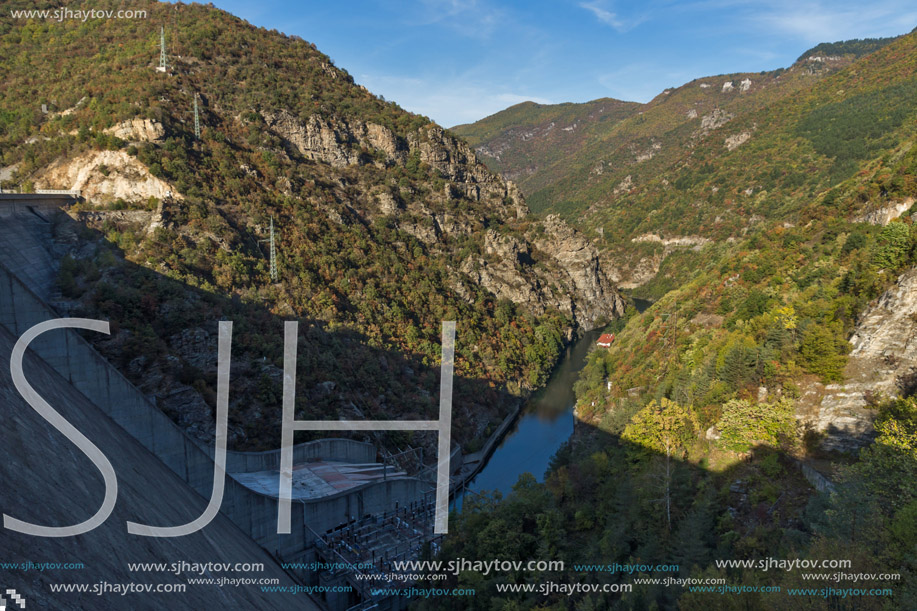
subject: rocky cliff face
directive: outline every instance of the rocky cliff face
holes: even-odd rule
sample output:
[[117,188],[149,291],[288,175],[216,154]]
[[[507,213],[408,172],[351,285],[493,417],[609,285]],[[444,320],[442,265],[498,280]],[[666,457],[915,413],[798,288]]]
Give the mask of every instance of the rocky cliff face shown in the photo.
[[403,164],[412,156],[435,169],[458,190],[454,193],[475,201],[509,197],[515,205],[514,212],[520,218],[528,212],[521,204],[521,196],[513,184],[507,183],[492,173],[480,162],[467,144],[453,137],[438,126],[432,125],[412,133],[405,139],[399,138],[384,126],[369,122],[349,122],[342,119],[327,119],[312,115],[304,122],[285,110],[275,112],[263,112],[262,115],[270,129],[283,139],[305,158],[325,162],[336,168],[374,163],[381,163],[386,165]]
[[36,186],[42,188],[79,190],[84,198],[101,203],[105,203],[118,199],[129,201],[144,201],[152,197],[159,199],[170,197],[181,199],[181,195],[174,191],[170,184],[152,175],[147,167],[137,159],[122,151],[106,151],[86,152],[74,158],[62,159],[51,165],[36,181]]
[[863,315],[850,340],[853,347],[845,372],[845,383],[828,385],[814,384],[808,388],[801,404],[809,407],[802,416],[804,421],[825,436],[823,446],[829,449],[845,451],[857,450],[870,440],[874,432],[872,423],[875,413],[871,406],[875,401],[912,393],[917,385],[917,327],[914,323],[917,318],[917,268],[902,275],[897,285],[881,296]]
[[282,138],[305,158],[324,162],[338,168],[369,161],[369,157],[361,154],[360,148],[369,148],[384,151],[390,161],[404,157],[404,151],[395,138],[386,128],[373,124],[362,124],[359,129],[354,129],[345,121],[331,121],[315,115],[311,116],[304,122],[286,110],[275,112],[264,111],[262,115],[269,128]]
[[535,246],[541,251],[548,254],[556,263],[563,275],[558,279],[558,284],[565,289],[566,294],[572,295],[571,312],[584,327],[593,328],[624,313],[624,303],[611,281],[601,263],[598,251],[580,234],[557,215],[549,215],[544,222],[545,232],[543,236],[534,240]]
[[[524,238],[502,235],[490,229],[485,235],[485,250],[482,255],[469,257],[460,265],[461,272],[499,297],[521,304],[537,315],[552,307],[569,315],[583,328],[592,329],[624,313],[624,303],[600,265],[597,251],[579,234],[557,216],[552,215],[545,220],[542,231]],[[534,265],[536,259],[547,264],[543,266]]]
[[522,201],[521,194],[512,182],[506,182],[495,174],[489,171],[483,163],[479,162],[474,152],[465,142],[455,138],[439,127],[434,125],[409,136],[408,140],[412,154],[418,154],[421,162],[430,165],[441,173],[443,177],[460,187],[462,195],[474,201],[508,198],[507,217],[514,213],[516,218],[523,218],[529,211]]
[[528,209],[517,187],[488,170],[467,144],[435,125],[424,127],[401,139],[382,125],[319,118],[314,115],[303,121],[286,111],[261,113],[267,125],[291,147],[293,153],[337,168],[371,164],[406,165],[412,158],[433,168],[445,182],[442,192],[430,195],[427,203],[404,205],[397,190],[374,190],[376,209],[370,209],[353,201],[351,211],[369,216],[392,216],[400,228],[426,244],[435,246],[450,238],[483,231],[484,252],[467,257],[458,268],[464,278],[456,278],[455,287],[461,294],[463,279],[479,284],[500,298],[508,299],[538,315],[553,307],[569,315],[581,327],[590,329],[623,314],[624,303],[602,265],[597,250],[557,215],[552,215],[523,235],[506,235],[480,225],[479,219],[437,211],[445,201],[462,198],[489,204],[489,208],[500,220],[513,222],[527,217]]

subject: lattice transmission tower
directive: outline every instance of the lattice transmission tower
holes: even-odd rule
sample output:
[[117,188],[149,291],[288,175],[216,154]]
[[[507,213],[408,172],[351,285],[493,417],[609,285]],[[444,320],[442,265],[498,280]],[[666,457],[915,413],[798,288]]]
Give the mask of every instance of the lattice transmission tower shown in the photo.
[[195,139],[200,140],[201,136],[201,132],[199,114],[198,104],[199,94],[195,92],[194,99],[194,129]]
[[270,231],[268,240],[261,240],[261,242],[269,242],[269,252],[270,272],[271,282],[277,282],[279,278],[275,240],[275,234],[273,216],[272,214],[270,222]]
[[157,68],[158,71],[163,72],[167,72],[166,53],[166,49],[164,31],[164,26],[161,26],[160,47],[160,58],[159,65]]
[[274,224],[272,215],[270,226],[270,274],[273,282],[278,282],[278,275],[276,255],[275,239]]

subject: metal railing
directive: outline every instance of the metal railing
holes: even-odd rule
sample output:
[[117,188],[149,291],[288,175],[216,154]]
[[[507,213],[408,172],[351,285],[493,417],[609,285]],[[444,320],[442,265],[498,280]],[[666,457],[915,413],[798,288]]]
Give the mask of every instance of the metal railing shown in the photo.
[[35,192],[37,194],[53,194],[68,195],[76,197],[80,197],[82,191],[76,190],[65,190],[43,189],[36,189]]
[[66,190],[44,189],[39,189],[29,192],[18,189],[0,189],[0,194],[13,194],[36,195],[66,195],[77,198],[81,197],[81,190]]

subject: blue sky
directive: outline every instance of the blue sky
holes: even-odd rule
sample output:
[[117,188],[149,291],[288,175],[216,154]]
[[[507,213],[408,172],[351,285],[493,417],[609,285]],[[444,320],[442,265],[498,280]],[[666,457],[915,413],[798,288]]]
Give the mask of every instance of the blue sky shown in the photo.
[[578,102],[604,97],[646,102],[667,87],[677,86],[698,77],[734,72],[767,70],[790,65],[803,51],[820,42],[902,34],[917,26],[917,4],[912,0],[765,0],[646,0],[640,3],[617,0],[403,0],[340,0],[336,2],[282,0],[214,0],[214,4],[257,25],[297,35],[315,44],[361,84],[412,111],[426,115],[445,126],[474,121],[525,99],[543,103]]

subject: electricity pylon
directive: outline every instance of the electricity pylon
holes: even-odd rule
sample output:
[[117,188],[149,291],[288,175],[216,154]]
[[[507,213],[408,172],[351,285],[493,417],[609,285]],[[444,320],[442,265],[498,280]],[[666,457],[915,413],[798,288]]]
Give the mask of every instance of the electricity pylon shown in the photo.
[[198,102],[199,94],[195,92],[194,101],[194,127],[195,139],[200,140],[201,135],[200,126],[199,114],[198,107]]
[[272,282],[277,282],[279,277],[276,254],[275,237],[273,214],[270,221],[270,236],[268,240],[261,240],[261,242],[269,242],[270,246],[269,256],[270,266],[270,276]]
[[157,70],[161,72],[167,72],[166,55],[166,50],[164,32],[164,26],[161,26],[161,37],[160,44],[161,42],[160,57],[160,61]]

